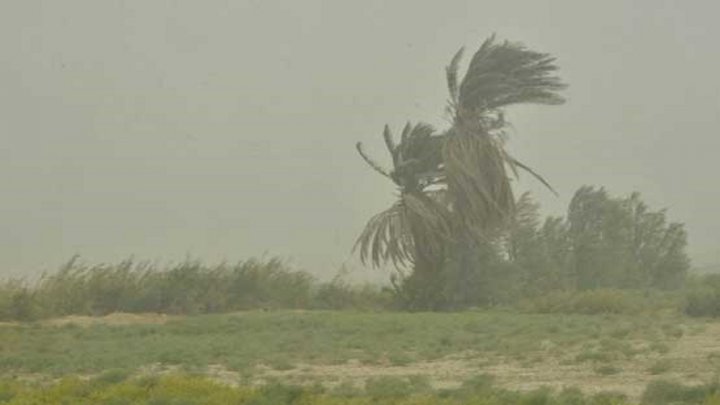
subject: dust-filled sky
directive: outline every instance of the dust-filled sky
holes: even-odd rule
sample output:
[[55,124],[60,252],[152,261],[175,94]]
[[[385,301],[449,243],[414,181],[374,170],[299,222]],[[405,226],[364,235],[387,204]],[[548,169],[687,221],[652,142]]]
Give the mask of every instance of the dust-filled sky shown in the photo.
[[563,79],[570,84],[565,105],[557,107],[524,107],[509,111],[514,127],[508,148],[551,180],[561,195],[557,198],[526,180],[518,188],[532,188],[547,213],[562,213],[576,187],[585,184],[604,185],[615,195],[639,190],[653,207],[667,207],[670,219],[687,223],[691,252],[697,264],[720,262],[716,247],[720,229],[718,173],[720,141],[720,35],[718,2],[646,0],[406,1],[71,1],[3,0],[0,9],[0,276],[31,274],[53,269],[77,252],[88,262],[113,261],[131,257],[171,262],[189,256],[211,262],[277,254],[316,274],[330,274],[345,262],[358,269],[349,251],[368,217],[392,203],[396,193],[390,183],[369,169],[356,153],[354,143],[362,140],[377,157],[385,159],[380,133],[385,122],[399,130],[406,120],[424,120],[442,128],[446,125],[444,67],[460,45],[474,50],[491,32],[557,56]]

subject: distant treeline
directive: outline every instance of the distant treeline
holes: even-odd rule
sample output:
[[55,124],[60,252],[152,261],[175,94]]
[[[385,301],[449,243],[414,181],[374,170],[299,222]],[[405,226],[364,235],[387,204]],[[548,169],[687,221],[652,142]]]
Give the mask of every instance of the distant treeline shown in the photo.
[[[87,265],[74,258],[55,273],[46,275],[34,284],[12,279],[0,282],[0,321],[28,321],[68,315],[84,315],[99,316],[115,312],[183,314],[217,313],[243,310],[304,309],[359,310],[403,310],[403,298],[390,288],[367,284],[359,285],[349,284],[339,277],[324,283],[304,272],[293,271],[280,260],[274,258],[266,260],[251,259],[236,264],[209,266],[192,260],[165,268],[129,260],[114,264]],[[678,290],[601,288],[584,290],[572,289],[555,289],[531,296],[519,296],[504,305],[528,312],[601,314],[616,313],[635,313],[668,310],[685,313],[692,316],[720,316],[720,275],[689,276],[684,288]]]
[[566,216],[542,218],[538,206],[527,193],[517,199],[513,216],[501,230],[493,234],[486,234],[468,244],[451,247],[455,254],[449,256],[439,270],[434,272],[412,272],[395,277],[394,287],[408,308],[452,309],[492,305],[511,305],[521,299],[541,297],[550,294],[593,291],[599,289],[677,291],[684,287],[691,262],[686,254],[687,236],[682,224],[667,221],[665,210],[651,210],[636,192],[627,197],[611,197],[604,189],[585,186],[576,192],[569,205]]

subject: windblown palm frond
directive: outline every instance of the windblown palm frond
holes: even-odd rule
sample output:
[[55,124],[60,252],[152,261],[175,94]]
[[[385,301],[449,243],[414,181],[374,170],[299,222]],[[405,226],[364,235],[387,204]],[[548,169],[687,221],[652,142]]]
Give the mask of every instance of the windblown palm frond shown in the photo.
[[398,181],[400,186],[408,191],[413,190],[422,190],[426,187],[437,182],[443,178],[441,149],[444,139],[440,136],[435,134],[434,128],[429,125],[421,123],[414,125],[408,123],[403,131],[400,143],[395,150],[396,162],[393,174]]
[[382,175],[391,179],[403,192],[419,191],[430,185],[435,184],[443,177],[442,170],[442,156],[441,152],[444,138],[436,134],[434,128],[428,124],[422,123],[413,124],[407,123],[402,132],[400,142],[396,143],[388,126],[385,126],[383,133],[385,144],[392,158],[393,170],[385,169],[365,152],[361,143],[357,142],[356,147],[362,158],[376,171]]
[[487,232],[499,226],[513,214],[515,200],[511,185],[511,178],[518,176],[518,170],[525,170],[554,192],[548,182],[528,166],[509,155],[505,150],[503,132],[507,125],[502,109],[510,105],[524,103],[557,104],[565,101],[557,92],[566,87],[554,73],[557,69],[550,55],[529,50],[520,44],[508,42],[496,43],[494,36],[484,42],[472,58],[462,81],[458,85],[457,74],[460,52],[455,55],[447,69],[448,87],[450,91],[449,111],[453,114],[453,127],[448,131],[443,153],[446,181],[460,223],[470,228]]
[[360,258],[363,263],[371,262],[373,266],[378,267],[389,260],[397,267],[414,263],[419,255],[430,257],[441,257],[447,240],[450,235],[448,212],[442,204],[431,197],[423,194],[403,194],[400,199],[388,209],[372,217],[358,239],[354,249],[360,251]]
[[448,90],[450,94],[450,99],[448,103],[447,112],[453,115],[457,109],[459,101],[459,91],[458,76],[459,64],[464,52],[464,48],[461,48],[452,59],[450,63],[446,68],[446,75]]
[[530,167],[526,165],[514,158],[510,157],[511,168],[518,167],[532,175],[534,178],[540,182],[548,189],[557,196],[559,195],[557,192],[549,183],[544,177],[536,172]]
[[[457,94],[460,118],[466,113],[476,115],[514,104],[526,103],[547,104],[559,104],[565,101],[557,92],[567,87],[554,73],[557,69],[555,58],[548,54],[536,52],[528,49],[523,44],[506,41],[498,43],[493,35],[485,41],[470,61],[467,72],[459,86]],[[451,62],[451,66],[457,66],[456,55]]]
[[414,246],[412,236],[402,204],[399,200],[388,209],[374,216],[369,220],[360,236],[356,242],[354,250],[360,250],[360,259],[365,265],[369,262],[377,268],[388,259],[397,265],[412,261],[412,257]]
[[446,141],[443,151],[447,186],[458,222],[469,228],[476,228],[480,230],[487,230],[500,224],[512,210],[513,202],[513,195],[501,147],[494,144],[500,141],[489,137],[450,135]]
[[380,174],[388,178],[392,179],[390,172],[389,172],[373,159],[365,152],[363,146],[361,142],[356,142],[356,148],[358,152],[368,165]]

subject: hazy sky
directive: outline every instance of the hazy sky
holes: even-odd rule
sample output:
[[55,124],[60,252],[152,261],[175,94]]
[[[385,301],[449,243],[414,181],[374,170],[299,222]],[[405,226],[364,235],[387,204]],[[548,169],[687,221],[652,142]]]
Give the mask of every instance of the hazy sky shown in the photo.
[[567,104],[557,107],[525,107],[510,111],[515,130],[508,145],[515,154],[544,174],[562,194],[559,198],[531,185],[547,213],[561,213],[576,188],[584,184],[604,185],[614,194],[639,190],[653,207],[668,207],[670,219],[687,223],[692,253],[697,263],[720,261],[717,244],[720,227],[718,174],[720,141],[720,57],[717,1],[598,1],[558,0],[494,1],[71,1],[1,0],[0,9],[0,276],[28,274],[54,268],[77,252],[90,262],[118,260],[133,255],[141,259],[180,260],[188,255],[209,261],[234,260],[265,254],[279,255],[312,272],[332,272],[349,259],[351,246],[368,218],[394,200],[391,184],[366,167],[354,150],[355,141],[363,141],[371,152],[384,159],[380,133],[385,122],[398,130],[406,120],[424,120],[443,128],[446,93],[443,68],[460,45],[473,50],[491,33],[557,55],[562,77],[570,84]]

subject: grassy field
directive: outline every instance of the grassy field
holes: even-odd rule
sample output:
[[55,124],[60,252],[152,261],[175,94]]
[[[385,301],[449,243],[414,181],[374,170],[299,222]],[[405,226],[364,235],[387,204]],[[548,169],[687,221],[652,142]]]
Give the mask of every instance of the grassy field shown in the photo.
[[73,375],[82,379],[155,376],[181,373],[204,376],[235,389],[278,383],[329,390],[351,390],[380,384],[390,378],[393,386],[412,385],[413,392],[458,390],[467,382],[491,375],[496,388],[528,393],[546,386],[558,392],[573,387],[591,396],[603,392],[616,392],[638,402],[649,384],[659,380],[692,386],[712,383],[720,368],[720,323],[688,318],[670,314],[653,316],[530,314],[500,311],[485,311],[454,313],[414,313],[319,311],[251,311],[228,314],[175,317],[159,315],[116,314],[101,318],[71,317],[28,323],[5,323],[0,326],[0,378],[10,382],[47,383]]

